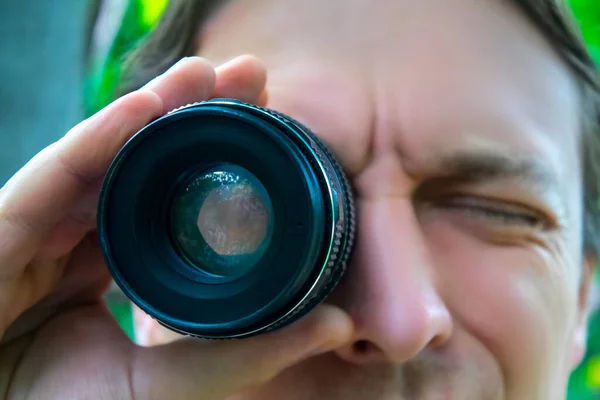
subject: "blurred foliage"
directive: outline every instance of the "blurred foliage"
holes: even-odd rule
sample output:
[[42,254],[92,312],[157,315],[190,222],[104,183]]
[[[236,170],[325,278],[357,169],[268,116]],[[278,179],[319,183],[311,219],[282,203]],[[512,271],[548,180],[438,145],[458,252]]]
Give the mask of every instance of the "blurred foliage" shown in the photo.
[[576,19],[583,33],[584,37],[593,56],[598,64],[600,65],[600,1],[596,0],[568,0],[569,5],[570,4]]
[[[122,19],[116,31],[111,31],[110,26],[115,21],[108,21],[104,24],[108,32],[97,32],[95,36],[100,37],[113,34],[112,40],[104,40],[93,49],[89,62],[88,72],[84,84],[84,103],[86,115],[90,115],[98,111],[113,100],[120,75],[123,58],[130,51],[148,34],[158,21],[169,0],[124,0],[118,3],[107,0],[106,4],[115,4],[113,8],[124,7]],[[100,12],[111,17],[119,13],[114,11],[104,9]],[[100,25],[97,29],[101,30],[105,27]],[[100,24],[105,21],[100,17]]]
[[[88,115],[97,111],[113,100],[123,56],[148,34],[158,21],[169,0],[125,0],[121,3],[114,3],[123,5],[122,19],[109,43],[108,48],[97,48],[95,54],[91,61],[85,84],[85,107]],[[600,311],[590,319],[588,350],[584,361],[580,367],[573,373],[569,390],[569,400],[591,400],[600,398]],[[600,65],[600,0],[568,0],[572,10],[595,59]],[[131,309],[119,299],[113,296],[108,299],[109,306],[129,335],[133,337]]]
[[[597,310],[595,314],[591,316],[589,327],[588,350],[584,362],[572,375],[569,390],[569,400],[596,400],[600,399],[600,311]],[[600,1],[596,0],[568,0],[577,21],[592,55],[600,66]],[[600,287],[600,279],[597,279],[596,287]]]

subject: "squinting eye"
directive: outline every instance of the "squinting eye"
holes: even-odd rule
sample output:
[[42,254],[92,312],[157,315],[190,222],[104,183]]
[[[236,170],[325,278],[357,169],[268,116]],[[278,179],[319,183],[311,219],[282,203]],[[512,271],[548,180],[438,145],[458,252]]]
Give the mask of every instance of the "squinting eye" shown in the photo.
[[516,206],[511,204],[505,204],[494,201],[478,198],[463,196],[455,196],[440,202],[439,206],[446,209],[454,209],[465,212],[470,216],[481,218],[485,218],[509,225],[518,225],[539,226],[543,224],[543,219],[536,213],[523,207]]

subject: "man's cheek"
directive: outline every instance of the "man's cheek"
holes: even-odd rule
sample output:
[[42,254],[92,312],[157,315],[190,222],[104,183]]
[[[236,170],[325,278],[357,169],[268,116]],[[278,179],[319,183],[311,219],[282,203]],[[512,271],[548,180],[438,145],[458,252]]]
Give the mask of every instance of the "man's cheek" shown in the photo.
[[559,307],[565,310],[564,297],[560,292],[559,281],[548,276],[548,265],[534,265],[534,260],[539,259],[530,249],[517,247],[497,246],[478,239],[451,226],[428,226],[428,234],[431,241],[431,252],[436,258],[435,263],[442,295],[455,317],[457,326],[461,326],[475,340],[481,343],[500,366],[508,388],[518,388],[516,395],[523,389],[538,384],[549,365],[555,361],[559,351],[557,338],[565,335],[563,327],[557,325],[566,312],[556,313],[551,309]]
[[[531,264],[539,268],[533,269],[540,272],[529,280],[537,283],[537,287],[542,304],[539,316],[543,318],[547,330],[546,334],[551,338],[552,345],[549,352],[556,368],[555,373],[560,373],[564,376],[556,376],[557,379],[565,378],[570,372],[572,349],[575,343],[581,308],[580,301],[580,271],[582,266],[578,265],[575,257],[563,247],[550,249],[540,248],[531,253]],[[560,367],[564,367],[562,371]]]
[[563,363],[567,332],[565,321],[569,320],[569,305],[565,295],[565,289],[553,275],[540,272],[533,258],[529,256],[525,250],[499,248],[479,253],[481,263],[478,267],[485,270],[477,273],[475,266],[462,274],[465,280],[462,292],[469,295],[457,297],[460,312],[468,328],[494,355],[502,366],[508,386],[520,388],[538,384],[548,376],[556,376],[556,366]]

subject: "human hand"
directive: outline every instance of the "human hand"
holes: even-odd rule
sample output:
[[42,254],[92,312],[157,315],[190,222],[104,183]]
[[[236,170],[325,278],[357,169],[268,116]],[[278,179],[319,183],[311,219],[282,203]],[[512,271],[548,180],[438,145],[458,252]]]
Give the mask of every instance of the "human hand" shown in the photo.
[[260,105],[266,104],[266,69],[259,60],[245,55],[215,69],[206,61],[197,57],[185,59],[141,89],[117,100],[95,115],[79,124],[57,142],[44,149],[19,171],[0,191],[0,397],[10,399],[30,398],[57,399],[83,398],[106,399],[223,399],[240,391],[269,380],[285,368],[313,355],[333,349],[345,343],[351,335],[352,325],[347,315],[333,306],[321,306],[299,321],[283,330],[244,340],[206,341],[190,338],[155,347],[139,347],[129,340],[103,304],[101,296],[111,282],[95,234],[97,200],[103,177],[112,159],[127,140],[150,121],[177,107],[213,97],[229,97]]

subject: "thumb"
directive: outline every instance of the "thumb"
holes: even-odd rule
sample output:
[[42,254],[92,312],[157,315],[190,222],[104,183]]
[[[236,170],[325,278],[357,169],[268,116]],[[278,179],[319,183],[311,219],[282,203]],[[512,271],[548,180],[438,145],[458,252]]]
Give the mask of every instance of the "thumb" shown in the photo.
[[247,369],[246,365],[253,365],[252,370],[244,372],[248,375],[249,384],[263,383],[270,380],[283,370],[306,359],[341,347],[351,339],[353,331],[353,326],[350,318],[345,312],[338,308],[330,305],[321,305],[298,322],[286,328],[256,338],[253,343],[240,341],[240,347],[235,354],[239,361],[249,363],[240,368]]
[[206,341],[190,338],[154,348],[139,348],[132,364],[132,387],[136,398],[161,399],[165,398],[221,400],[242,390],[268,382],[283,370],[308,358],[341,347],[352,338],[353,326],[350,317],[339,308],[328,305],[321,305],[297,322],[281,330],[242,340],[214,341]]

